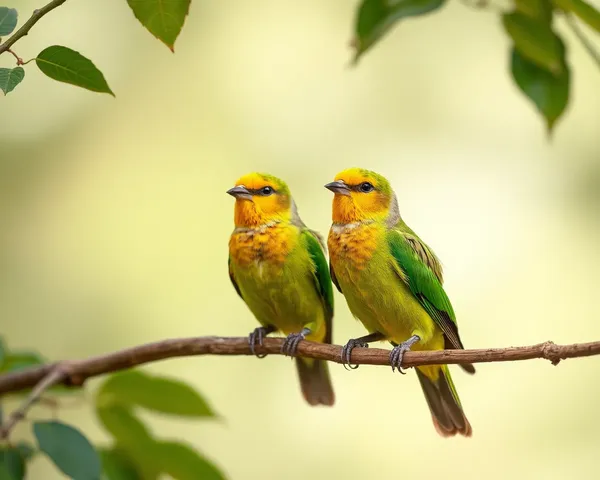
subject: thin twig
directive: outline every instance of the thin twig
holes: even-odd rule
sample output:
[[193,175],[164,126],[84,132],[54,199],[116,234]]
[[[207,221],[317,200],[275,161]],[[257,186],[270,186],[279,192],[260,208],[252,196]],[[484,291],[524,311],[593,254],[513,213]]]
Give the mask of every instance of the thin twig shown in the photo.
[[585,35],[577,23],[574,17],[569,12],[565,12],[565,18],[568,25],[572,31],[579,40],[585,49],[599,67],[600,67],[600,53],[596,51],[595,47],[589,39]]
[[24,419],[28,411],[33,405],[39,401],[41,396],[50,388],[55,385],[64,381],[68,376],[67,370],[60,367],[60,365],[56,365],[46,376],[41,379],[18,409],[12,412],[5,423],[5,424],[0,427],[0,439],[5,439],[20,420]]
[[0,46],[0,55],[9,50],[15,42],[16,42],[21,38],[27,35],[32,27],[44,16],[51,11],[65,3],[67,0],[53,0],[43,7],[35,10],[27,22],[3,43]]
[[[57,369],[63,371],[60,381],[54,382],[72,386],[81,386],[89,378],[125,369],[152,362],[176,357],[206,355],[251,355],[247,337],[222,337],[210,336],[166,340],[137,346],[111,353],[80,360],[68,361],[68,369],[63,362],[34,367],[6,374],[0,376],[0,396],[12,392],[16,392],[35,386]],[[402,365],[407,368],[423,365],[498,362],[518,361],[539,358],[550,360],[554,365],[563,359],[596,355],[600,355],[600,341],[595,342],[566,345],[557,345],[552,342],[546,342],[531,346],[466,350],[410,351],[405,354]],[[297,352],[299,356],[341,363],[342,346],[303,341],[299,344]],[[355,348],[352,353],[352,364],[389,365],[389,350],[374,348]],[[262,347],[256,346],[256,352],[261,354],[281,355],[282,338],[266,338]]]
[[17,62],[18,67],[19,66],[24,64],[23,60],[12,50],[10,49],[8,49],[7,52],[13,55],[15,58]]

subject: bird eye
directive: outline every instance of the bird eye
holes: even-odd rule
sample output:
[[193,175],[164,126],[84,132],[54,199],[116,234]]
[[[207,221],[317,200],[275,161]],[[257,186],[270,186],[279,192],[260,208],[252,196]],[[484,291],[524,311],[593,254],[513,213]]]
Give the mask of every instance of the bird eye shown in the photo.
[[374,186],[370,183],[368,182],[364,182],[359,185],[359,190],[364,193],[368,193],[374,190]]
[[263,196],[268,196],[275,192],[273,188],[269,186],[265,186],[260,190],[260,194]]

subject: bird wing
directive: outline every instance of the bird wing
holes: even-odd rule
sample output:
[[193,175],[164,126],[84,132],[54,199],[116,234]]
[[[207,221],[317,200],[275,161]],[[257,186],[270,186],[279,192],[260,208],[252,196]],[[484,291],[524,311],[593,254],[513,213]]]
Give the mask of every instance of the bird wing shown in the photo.
[[308,229],[304,229],[301,234],[315,269],[313,272],[316,290],[320,297],[324,308],[326,325],[326,332],[325,343],[332,343],[332,322],[334,306],[333,299],[333,290],[328,266],[325,255],[324,246],[317,233]]
[[406,283],[413,294],[431,317],[442,330],[447,340],[446,348],[464,349],[463,345],[459,337],[455,314],[449,299],[442,286],[443,281],[441,264],[433,252],[416,235],[394,228],[388,231],[388,242],[394,261],[394,268],[400,279]]
[[231,258],[229,255],[228,260],[228,266],[229,276],[232,284],[239,296],[243,299],[243,297],[240,289],[235,279],[231,266]]
[[343,293],[340,286],[338,281],[335,275],[335,273],[332,265],[330,263],[330,276],[333,283],[336,287],[339,292],[343,294]]

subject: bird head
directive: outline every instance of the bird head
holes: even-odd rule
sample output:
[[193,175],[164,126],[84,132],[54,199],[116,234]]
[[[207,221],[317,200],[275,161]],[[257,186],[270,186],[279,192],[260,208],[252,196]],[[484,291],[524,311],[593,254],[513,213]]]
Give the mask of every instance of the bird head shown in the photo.
[[226,192],[236,198],[234,217],[236,227],[242,227],[253,228],[274,221],[283,221],[290,220],[292,216],[292,201],[289,189],[285,182],[271,175],[259,173],[250,173],[238,179],[234,187]]
[[332,217],[333,223],[345,224],[369,220],[382,221],[388,219],[391,213],[396,214],[397,208],[394,193],[389,183],[383,176],[368,170],[357,168],[351,168],[341,172],[336,176],[334,181],[324,186],[335,193],[333,202]]

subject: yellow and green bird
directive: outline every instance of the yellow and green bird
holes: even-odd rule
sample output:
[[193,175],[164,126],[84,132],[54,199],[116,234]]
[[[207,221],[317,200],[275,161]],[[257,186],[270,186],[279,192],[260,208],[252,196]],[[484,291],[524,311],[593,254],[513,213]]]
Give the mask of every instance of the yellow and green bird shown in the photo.
[[[305,338],[312,341],[332,343],[333,289],[322,241],[317,233],[307,228],[300,218],[288,186],[281,180],[268,174],[252,173],[240,178],[228,193],[236,198],[234,213],[235,228],[229,241],[229,274],[234,287],[261,325],[249,335],[250,348],[254,354],[255,344],[262,345],[264,336],[279,330],[288,336],[281,351],[294,357],[299,342]],[[296,364],[304,397],[310,405],[334,405],[334,394],[329,375],[327,362],[312,359],[296,358]]]
[[[335,193],[332,209],[332,224],[328,239],[332,281],[345,297],[352,314],[360,320],[369,332],[367,336],[350,340],[343,349],[342,358],[345,365],[350,365],[351,350],[356,347],[367,347],[369,342],[388,340],[395,346],[390,354],[390,364],[402,373],[401,366],[404,353],[410,349],[421,350],[463,349],[453,309],[443,288],[442,267],[434,253],[401,219],[396,197],[388,181],[381,175],[364,169],[352,168],[339,173],[334,181],[324,186]],[[458,433],[469,437],[473,431],[464,413],[447,365],[419,366],[416,370],[437,430],[442,436],[452,436]],[[472,364],[465,364],[461,367],[469,373],[476,372]]]

